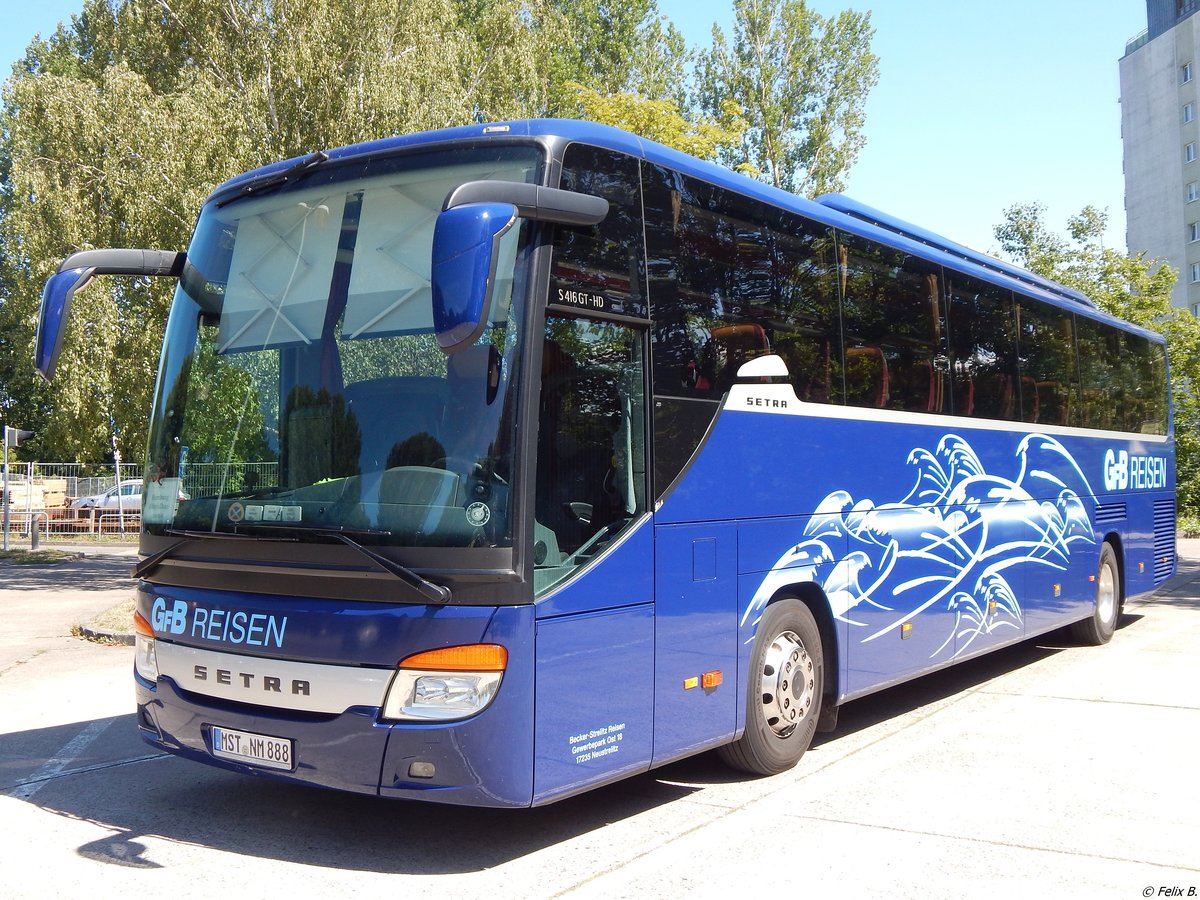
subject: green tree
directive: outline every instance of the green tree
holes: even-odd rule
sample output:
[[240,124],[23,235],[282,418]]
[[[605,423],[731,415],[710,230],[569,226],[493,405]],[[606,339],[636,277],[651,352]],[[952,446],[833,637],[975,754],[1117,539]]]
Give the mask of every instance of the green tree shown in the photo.
[[77,296],[53,394],[41,385],[32,369],[31,350],[41,285],[70,251],[98,246],[184,246],[197,208],[214,179],[233,173],[218,144],[220,118],[212,83],[198,79],[186,92],[155,96],[143,79],[122,64],[106,68],[99,83],[53,74],[10,80],[5,91],[5,146],[10,162],[0,221],[1,278],[5,291],[0,317],[11,344],[4,347],[3,374],[21,419],[35,423],[36,450],[94,461],[110,455],[114,425],[123,457],[136,460],[144,454],[146,413],[170,291],[165,283],[107,279]]
[[47,40],[35,40],[4,85],[0,129],[0,398],[10,418],[38,432],[31,451],[45,458],[105,459],[111,452],[114,429],[123,457],[136,460],[144,454],[146,412],[171,288],[163,282],[102,279],[76,299],[59,372],[51,391],[35,376],[30,356],[42,283],[66,255],[81,248],[134,246],[183,249],[202,199],[220,182],[251,167],[325,148],[404,132],[544,113],[551,93],[550,49],[569,33],[565,17],[542,0],[494,0],[476,5],[450,0],[379,0],[367,17],[353,0],[85,0],[81,13]]
[[650,100],[672,99],[681,110],[686,100],[686,64],[688,55],[682,35],[660,12],[655,0],[555,0],[552,5],[562,14],[567,40],[553,52],[549,111],[553,114],[572,115],[575,105],[574,91],[569,87],[569,82],[580,82],[602,95],[633,93]]
[[737,146],[746,123],[733,110],[728,111],[724,123],[702,117],[697,120],[689,120],[682,115],[674,102],[666,99],[653,100],[631,93],[603,94],[576,82],[568,82],[566,86],[575,91],[576,99],[582,118],[624,129],[702,159],[714,159],[721,151]]
[[814,196],[843,187],[843,179],[864,144],[865,100],[877,81],[877,58],[869,49],[874,32],[868,14],[848,10],[827,19],[809,8],[804,0],[734,0],[734,22],[732,39],[714,25],[711,50],[699,54],[698,101],[703,112],[720,120],[730,105],[741,110],[748,125],[739,147],[722,153],[722,161],[732,166],[752,166],[765,180],[788,191]]
[[1178,506],[1181,513],[1200,516],[1200,321],[1187,311],[1171,305],[1171,292],[1178,274],[1161,260],[1148,258],[1146,252],[1127,254],[1103,245],[1102,238],[1108,216],[1090,205],[1068,220],[1066,236],[1051,231],[1044,222],[1045,208],[1039,203],[1015,204],[1004,211],[1004,221],[993,230],[1004,254],[1024,268],[1084,293],[1106,312],[1162,334],[1168,342],[1176,437]]
[[875,78],[868,17],[850,13],[826,20],[808,11],[802,0],[738,0],[737,46],[705,57],[701,113],[690,110],[689,66],[695,58],[654,0],[377,0],[366,16],[356,0],[82,0],[82,11],[47,40],[34,40],[3,86],[0,116],[0,405],[9,419],[37,431],[33,454],[98,462],[110,455],[114,431],[124,458],[137,459],[144,453],[146,415],[171,288],[164,282],[102,279],[77,298],[58,376],[51,390],[35,374],[30,360],[41,286],[62,259],[79,248],[135,246],[184,249],[199,205],[216,184],[252,167],[330,147],[426,129],[528,116],[582,114],[629,128],[696,154],[759,169],[782,186],[814,192],[832,188],[861,147],[862,101]]
[[1200,328],[1200,320],[1171,305],[1171,292],[1178,274],[1160,260],[1147,258],[1146,253],[1126,254],[1103,245],[1102,237],[1107,224],[1107,214],[1089,206],[1068,220],[1067,237],[1054,233],[1044,223],[1045,208],[1039,203],[1015,204],[1004,211],[1004,222],[994,228],[994,232],[1004,254],[1024,268],[1084,293],[1105,311],[1131,322],[1166,334]]

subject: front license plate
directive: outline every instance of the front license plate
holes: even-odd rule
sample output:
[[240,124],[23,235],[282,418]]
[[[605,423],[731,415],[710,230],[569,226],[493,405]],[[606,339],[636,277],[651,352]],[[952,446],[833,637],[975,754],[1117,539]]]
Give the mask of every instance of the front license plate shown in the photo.
[[275,769],[290,770],[294,769],[294,744],[290,739],[284,739],[212,726],[212,754],[219,758],[248,763]]

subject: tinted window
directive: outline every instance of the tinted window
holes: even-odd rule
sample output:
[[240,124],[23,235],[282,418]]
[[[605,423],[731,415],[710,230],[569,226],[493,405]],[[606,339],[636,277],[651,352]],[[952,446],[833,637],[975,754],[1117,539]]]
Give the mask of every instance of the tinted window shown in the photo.
[[1019,304],[1019,349],[1021,360],[1021,388],[1022,420],[1028,423],[1056,425],[1077,425],[1081,418],[1074,336],[1074,315],[1068,311],[1027,300]]
[[840,352],[833,244],[829,231],[811,222],[670,171],[646,165],[643,178],[650,291],[655,321],[653,356],[655,403],[656,490],[662,493],[687,462],[744,362],[768,353],[783,357],[799,398],[811,402],[838,402],[841,398]]
[[718,401],[734,380],[737,367],[748,359],[771,351],[764,328],[753,320],[761,314],[761,305],[770,292],[771,258],[769,239],[763,228],[731,216],[720,190],[672,172],[650,167],[646,179],[647,241],[652,273],[652,298],[656,323],[654,370],[656,393]]
[[646,509],[646,464],[643,349],[645,332],[623,324],[562,317],[547,318],[541,380],[535,502],[535,574],[537,589],[540,593],[589,561]]
[[1131,361],[1124,359],[1122,333],[1094,320],[1080,316],[1076,318],[1082,404],[1080,423],[1083,427],[1110,430],[1125,430],[1127,390],[1136,390],[1136,386],[1129,383],[1128,371]]
[[858,237],[839,233],[845,348],[846,403],[854,405],[922,412],[948,412],[942,345],[943,325],[940,298],[940,268],[920,259]]
[[838,349],[841,343],[836,281],[835,246],[831,231],[797,216],[781,215],[775,223],[772,318],[770,328],[774,352],[786,361],[797,396],[803,401],[818,403],[840,403],[842,399],[842,382]]
[[1167,372],[1164,346],[1139,336],[1126,333],[1125,338],[1125,364],[1121,374],[1125,382],[1125,430],[1153,434],[1166,434],[1168,421]]
[[956,273],[948,273],[948,302],[953,405],[955,414],[1005,420],[1019,420],[1018,362],[1016,348],[1016,319],[1011,292],[982,281]]
[[1081,400],[1080,425],[1090,428],[1152,434],[1166,434],[1168,405],[1165,353],[1162,345],[1142,336],[1122,331],[1108,324],[1082,316],[1076,316]]
[[586,312],[607,312],[644,317],[648,314],[644,281],[641,194],[638,164],[633,158],[589,146],[574,144],[567,148],[564,157],[561,188],[602,197],[610,202],[609,213],[600,224],[587,228],[557,227],[549,303]]

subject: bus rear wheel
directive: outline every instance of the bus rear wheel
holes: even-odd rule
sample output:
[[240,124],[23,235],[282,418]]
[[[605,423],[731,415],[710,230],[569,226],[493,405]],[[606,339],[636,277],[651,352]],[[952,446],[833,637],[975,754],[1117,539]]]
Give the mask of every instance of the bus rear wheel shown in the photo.
[[754,774],[769,775],[785,771],[796,764],[810,745],[820,716],[823,691],[823,654],[818,626],[808,607],[795,598],[785,598],[768,606],[759,624],[749,671],[746,702],[746,726],[742,739],[718,749],[720,756],[731,767]]
[[1095,605],[1091,616],[1070,626],[1072,636],[1082,643],[1090,645],[1101,645],[1108,642],[1114,634],[1121,608],[1121,591],[1119,573],[1116,556],[1111,544],[1106,542],[1102,546],[1096,581],[1096,592]]

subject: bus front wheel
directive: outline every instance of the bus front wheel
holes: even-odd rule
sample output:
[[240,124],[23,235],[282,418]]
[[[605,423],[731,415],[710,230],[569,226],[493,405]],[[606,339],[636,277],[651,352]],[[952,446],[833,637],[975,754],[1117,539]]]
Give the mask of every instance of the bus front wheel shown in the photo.
[[1091,616],[1069,626],[1073,637],[1082,643],[1090,645],[1100,645],[1108,642],[1114,634],[1121,608],[1121,592],[1119,572],[1116,556],[1111,544],[1106,542],[1102,546],[1096,581],[1096,592],[1095,605]]
[[787,597],[768,606],[758,626],[749,673],[746,700],[746,728],[741,739],[719,749],[720,756],[727,764],[739,770],[762,775],[776,774],[794,766],[809,747],[820,716],[823,690],[823,655],[819,629],[810,609],[797,599]]

